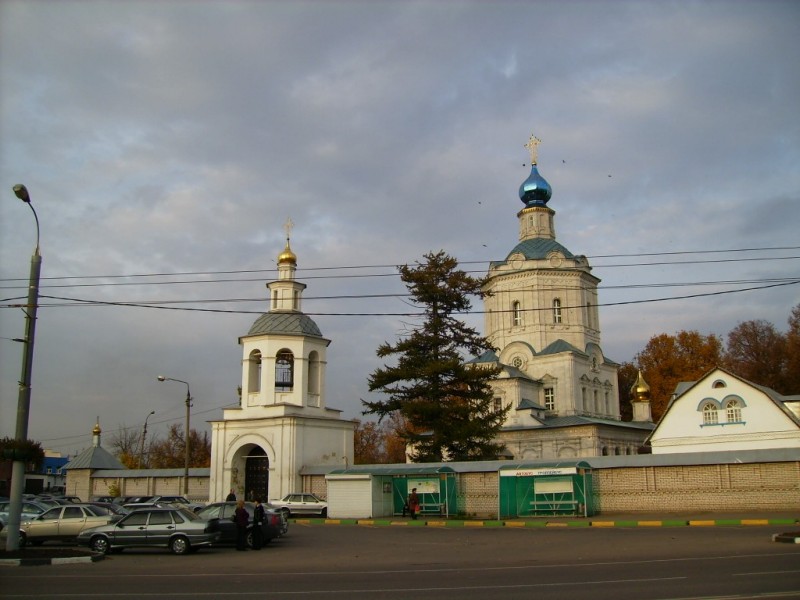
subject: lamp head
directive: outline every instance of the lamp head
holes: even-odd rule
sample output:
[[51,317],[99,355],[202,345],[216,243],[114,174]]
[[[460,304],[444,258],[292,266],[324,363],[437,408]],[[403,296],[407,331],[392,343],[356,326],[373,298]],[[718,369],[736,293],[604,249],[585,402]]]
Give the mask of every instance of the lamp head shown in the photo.
[[166,377],[162,375],[158,375],[157,378],[157,380],[162,382],[165,381],[166,381]]
[[155,414],[155,411],[153,410],[148,414],[151,415]]
[[12,188],[16,196],[21,200],[26,203],[30,203],[30,197],[27,188],[22,184],[16,184]]

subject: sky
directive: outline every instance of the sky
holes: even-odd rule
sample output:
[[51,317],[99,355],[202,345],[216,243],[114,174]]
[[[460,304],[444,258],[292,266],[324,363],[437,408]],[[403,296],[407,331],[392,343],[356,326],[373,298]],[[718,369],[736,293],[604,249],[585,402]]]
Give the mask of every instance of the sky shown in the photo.
[[[763,318],[784,332],[791,309],[800,303],[800,3],[793,1],[328,1],[0,1],[0,435],[14,435],[23,347],[24,303],[36,233],[34,215],[12,192],[13,184],[26,184],[40,223],[41,284],[33,363],[29,437],[56,451],[73,454],[90,445],[92,427],[99,416],[105,445],[120,428],[139,431],[149,412],[148,434],[163,435],[170,423],[184,424],[186,385],[156,380],[159,375],[188,382],[193,399],[192,426],[206,431],[225,406],[237,406],[242,356],[238,340],[268,307],[266,283],[275,278],[276,259],[285,243],[284,223],[292,219],[291,245],[298,258],[298,278],[308,285],[302,305],[330,341],[325,402],[348,419],[360,418],[379,344],[393,341],[415,318],[396,267],[442,249],[479,277],[493,260],[503,260],[518,241],[519,187],[530,171],[526,143],[532,133],[540,139],[538,168],[552,187],[557,239],[573,253],[587,256],[598,278],[603,354],[617,362],[630,361],[654,335],[692,329],[724,336],[740,322]],[[466,321],[483,331],[482,301],[476,299]]]

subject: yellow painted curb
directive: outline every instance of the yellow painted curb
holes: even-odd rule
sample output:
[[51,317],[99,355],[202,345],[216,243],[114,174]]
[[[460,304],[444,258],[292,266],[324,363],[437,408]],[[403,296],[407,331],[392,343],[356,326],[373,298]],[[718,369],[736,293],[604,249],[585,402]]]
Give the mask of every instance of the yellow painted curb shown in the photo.
[[741,522],[742,525],[756,525],[758,526],[769,525],[769,520],[765,519],[752,519],[748,520],[744,519]]
[[367,525],[371,526],[374,525],[374,520],[358,520],[357,524],[360,525]]
[[310,525],[311,523],[312,522],[308,519],[297,519],[293,522],[295,522],[295,524],[306,525]]
[[327,524],[341,524],[341,520],[337,519],[326,519],[325,522]]
[[615,527],[615,522],[611,521],[592,521],[591,524],[592,527]]
[[428,527],[446,527],[447,525],[448,524],[444,521],[428,521],[427,524]]
[[640,526],[649,527],[659,527],[663,525],[663,521],[639,521],[636,523]]
[[484,525],[485,524],[481,521],[465,521],[464,524],[465,527],[483,527]]
[[689,522],[689,526],[715,526],[716,524],[714,520],[690,520]]
[[526,526],[525,522],[515,521],[508,521],[504,523],[506,527],[520,527],[524,528]]
[[548,522],[545,527],[567,527],[568,525],[567,523],[557,522]]
[[407,526],[408,524],[408,522],[404,521],[392,521],[391,524],[391,526]]

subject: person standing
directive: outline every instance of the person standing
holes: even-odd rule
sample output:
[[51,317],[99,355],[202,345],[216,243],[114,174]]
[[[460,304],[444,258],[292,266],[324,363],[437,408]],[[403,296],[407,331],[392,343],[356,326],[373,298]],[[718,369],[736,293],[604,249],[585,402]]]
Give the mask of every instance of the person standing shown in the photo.
[[411,494],[409,496],[408,503],[410,514],[412,519],[416,520],[419,511],[420,503],[419,498],[417,494],[416,488],[412,488]]
[[253,550],[259,550],[262,548],[264,539],[263,531],[263,527],[265,520],[265,511],[263,506],[259,497],[256,497],[254,501],[255,505],[254,509],[253,524],[253,544],[252,546]]
[[237,498],[233,489],[232,488],[226,498],[227,503],[232,501],[235,502]]
[[249,523],[249,515],[244,506],[244,500],[238,500],[234,516],[234,521],[236,525],[236,551],[243,551],[247,550],[247,527]]

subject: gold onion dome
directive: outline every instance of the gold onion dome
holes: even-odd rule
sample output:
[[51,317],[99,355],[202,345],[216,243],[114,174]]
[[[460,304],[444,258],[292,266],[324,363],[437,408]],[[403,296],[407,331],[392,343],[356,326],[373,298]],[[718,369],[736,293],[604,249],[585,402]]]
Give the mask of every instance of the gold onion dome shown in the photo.
[[97,435],[101,434],[101,429],[98,421],[94,426],[92,432],[93,435]]
[[288,238],[287,239],[286,246],[284,250],[279,254],[278,259],[278,264],[290,263],[296,265],[297,259],[296,255],[291,250]]
[[637,379],[630,391],[634,401],[646,401],[650,399],[650,387],[643,378],[641,371],[638,371]]

